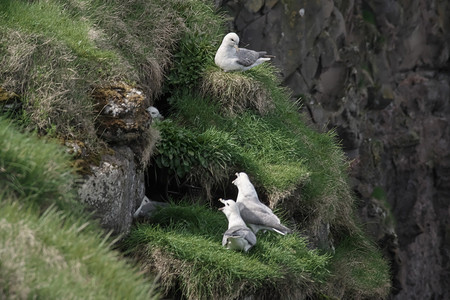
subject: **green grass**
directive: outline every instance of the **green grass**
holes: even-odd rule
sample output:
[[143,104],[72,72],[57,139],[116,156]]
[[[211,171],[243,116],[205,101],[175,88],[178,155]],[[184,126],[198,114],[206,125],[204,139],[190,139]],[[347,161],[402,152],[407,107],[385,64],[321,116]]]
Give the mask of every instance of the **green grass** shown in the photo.
[[[195,205],[171,205],[170,207],[162,209],[153,217],[151,224],[141,223],[133,230],[126,242],[127,248],[145,260],[157,260],[155,270],[165,264],[170,263],[174,271],[171,275],[173,279],[164,278],[169,282],[180,280],[180,288],[189,299],[198,299],[225,298],[229,295],[242,296],[252,292],[267,293],[274,295],[285,295],[299,289],[305,293],[315,291],[328,273],[326,267],[329,259],[329,255],[319,255],[317,251],[309,250],[304,239],[292,235],[283,237],[272,233],[258,234],[258,241],[256,246],[247,253],[242,253],[228,250],[222,247],[221,242],[223,233],[227,227],[226,217],[220,212],[207,209],[203,206]],[[290,284],[289,292],[283,290]],[[239,289],[235,290],[238,285]]]
[[0,196],[0,258],[0,298],[39,299],[147,299],[152,298],[152,283],[144,281],[135,269],[119,258],[119,254],[110,250],[109,239],[103,237],[100,230],[95,230],[84,221],[73,222],[68,220],[66,214],[53,208],[48,210],[41,216],[16,199]]
[[179,47],[178,41],[189,33],[197,37],[193,42],[203,44],[210,52],[212,43],[221,27],[219,19],[214,13],[213,5],[204,1],[178,1],[140,0],[114,1],[84,0],[64,1],[55,0],[43,1],[0,1],[0,85],[9,91],[14,92],[20,96],[23,104],[23,111],[19,121],[43,135],[47,134],[70,140],[78,140],[84,143],[88,154],[101,152],[106,146],[97,135],[95,122],[96,116],[93,112],[92,89],[106,83],[124,81],[133,85],[138,83],[140,89],[144,90],[149,106],[161,94],[163,82],[170,65],[174,63],[173,52]]
[[332,273],[340,275],[330,279],[329,285],[339,282],[343,288],[340,292],[342,298],[376,298],[383,299],[388,296],[390,289],[390,271],[388,263],[382,256],[379,249],[370,241],[367,238],[360,235],[352,235],[343,240],[336,249],[336,252],[331,261],[331,267]]
[[130,297],[134,299],[148,299],[153,297],[153,284],[140,276],[137,270],[120,257],[119,253],[111,250],[112,241],[93,221],[89,221],[77,200],[74,185],[77,179],[69,165],[69,157],[61,146],[53,142],[40,139],[33,135],[22,133],[13,127],[10,122],[0,117],[0,250],[0,298],[36,299],[124,299]]
[[65,7],[57,1],[38,1],[34,2],[24,1],[10,1],[2,0],[0,3],[0,26],[6,26],[11,29],[15,29],[22,32],[33,33],[39,33],[52,39],[56,39],[62,41],[72,49],[78,57],[96,60],[113,59],[118,59],[113,52],[99,48],[95,44],[93,40],[89,38],[90,32],[95,25],[87,19],[80,16],[71,16]]
[[[245,87],[249,78],[264,84],[270,97],[272,109],[262,115],[258,110],[248,108],[238,114],[230,115],[223,111],[221,103],[206,96],[188,92],[175,95],[170,99],[176,113],[173,117],[187,129],[198,134],[211,128],[218,132],[229,133],[229,144],[233,146],[223,151],[231,153],[233,164],[230,169],[247,172],[256,186],[267,195],[272,204],[282,199],[293,195],[294,191],[301,187],[301,200],[295,203],[296,209],[311,216],[311,211],[316,212],[316,216],[323,221],[335,223],[350,229],[354,229],[352,215],[353,198],[346,181],[346,164],[344,155],[336,141],[335,134],[331,132],[323,134],[314,131],[309,128],[298,111],[297,105],[289,100],[289,94],[279,86],[273,68],[261,66],[248,73],[234,73],[238,89],[240,77]],[[237,92],[228,95],[234,99],[229,101],[240,101],[241,95]],[[222,72],[221,76],[230,76]]]
[[45,208],[55,204],[59,209],[73,210],[80,210],[80,206],[75,200],[75,194],[73,187],[76,178],[74,170],[70,167],[69,160],[69,156],[62,147],[53,142],[39,139],[36,135],[24,134],[15,129],[11,122],[0,117],[0,190],[12,194],[16,197],[26,200],[33,204],[38,208]]

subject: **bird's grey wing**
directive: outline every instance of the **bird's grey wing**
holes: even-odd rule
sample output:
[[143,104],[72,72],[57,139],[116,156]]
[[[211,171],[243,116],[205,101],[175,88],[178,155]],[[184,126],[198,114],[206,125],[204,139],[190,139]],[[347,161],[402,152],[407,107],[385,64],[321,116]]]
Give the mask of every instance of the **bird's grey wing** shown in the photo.
[[260,213],[266,213],[266,214],[275,216],[277,218],[275,214],[273,212],[268,206],[261,202],[260,202],[258,198],[256,196],[256,200],[255,202],[255,197],[253,201],[244,201],[245,206],[247,206],[250,210],[254,211],[258,211]]
[[281,224],[280,220],[268,207],[263,204],[248,203],[242,204],[244,203],[237,203],[240,211],[241,217],[247,224],[263,225],[269,227],[274,228],[285,234],[293,231],[282,224]]
[[239,48],[239,49],[236,53],[238,59],[237,63],[246,67],[250,66],[256,62],[259,58],[263,56],[267,52],[259,52],[243,48]]
[[[227,230],[224,234],[224,239],[223,237],[222,245],[226,244],[226,239],[229,237],[241,237],[247,240],[251,245],[255,245],[256,243],[256,237],[254,233],[248,228],[244,227],[231,227],[231,228]],[[225,240],[225,244],[224,243]]]
[[226,245],[228,241],[227,242],[229,235],[227,233],[228,231],[224,233],[222,241],[222,246],[225,246]]
[[241,216],[244,222],[252,224],[263,225],[276,228],[280,225],[280,221],[278,217],[271,212],[267,212],[266,210],[261,207],[255,205],[249,207],[240,203],[239,202],[239,207]]
[[168,203],[162,202],[153,201],[149,200],[148,202],[141,206],[139,211],[136,211],[135,215],[141,216],[145,216],[150,217],[153,213],[157,211],[157,209],[162,208],[168,206]]
[[279,222],[278,217],[272,212],[273,211],[262,203],[258,204],[250,202],[239,202],[237,204],[240,211],[241,216],[244,221],[257,224],[265,224],[262,222],[269,222],[271,219],[275,222]]

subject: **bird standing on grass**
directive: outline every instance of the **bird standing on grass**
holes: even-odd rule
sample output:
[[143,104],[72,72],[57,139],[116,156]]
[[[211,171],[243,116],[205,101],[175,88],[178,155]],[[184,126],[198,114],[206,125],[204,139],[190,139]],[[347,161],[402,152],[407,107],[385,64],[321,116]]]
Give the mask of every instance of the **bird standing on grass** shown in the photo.
[[228,220],[228,229],[223,236],[222,245],[228,249],[237,250],[246,252],[253,247],[256,243],[256,237],[254,233],[247,227],[245,223],[242,219],[235,201],[231,200],[218,199],[226,206],[219,208],[226,216]]
[[226,34],[215,56],[215,64],[217,65],[226,72],[231,71],[244,71],[252,68],[264,62],[269,60],[275,56],[267,55],[266,51],[256,51],[238,47],[239,42],[239,38],[237,34],[233,32]]
[[243,172],[241,172],[236,174],[237,178],[232,183],[238,187],[238,194],[236,202],[242,218],[253,231],[255,234],[260,230],[270,230],[283,235],[293,232],[281,223],[279,219],[268,206],[260,202],[256,191],[247,174]]

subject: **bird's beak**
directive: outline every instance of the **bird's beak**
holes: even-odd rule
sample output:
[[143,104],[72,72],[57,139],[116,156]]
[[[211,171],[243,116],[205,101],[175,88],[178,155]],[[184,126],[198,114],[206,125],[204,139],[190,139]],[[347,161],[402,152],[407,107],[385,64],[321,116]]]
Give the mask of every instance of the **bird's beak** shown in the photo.
[[[221,198],[217,199],[224,204],[225,204],[224,200]],[[224,208],[225,207],[222,207],[218,208],[218,210],[222,211]]]
[[236,179],[232,181],[232,184],[236,185],[235,181],[239,178],[239,173],[235,173]]
[[239,49],[238,45],[236,45],[232,46],[237,50],[235,51],[239,51]]

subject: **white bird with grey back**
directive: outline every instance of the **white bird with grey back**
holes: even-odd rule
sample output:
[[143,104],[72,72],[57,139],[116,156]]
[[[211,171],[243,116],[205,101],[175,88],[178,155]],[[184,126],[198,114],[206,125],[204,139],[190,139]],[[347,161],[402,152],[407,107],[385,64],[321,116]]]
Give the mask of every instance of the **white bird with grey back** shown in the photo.
[[256,191],[247,174],[243,172],[236,173],[237,178],[232,183],[238,187],[238,194],[236,202],[242,218],[252,230],[256,233],[260,230],[270,230],[283,235],[293,232],[288,228],[281,224],[280,220],[268,206],[260,202]]
[[146,109],[149,114],[151,115],[153,121],[154,120],[163,120],[164,118],[156,107],[152,106],[151,106]]
[[226,72],[231,71],[244,71],[252,68],[264,62],[269,60],[275,56],[267,55],[267,51],[256,51],[244,48],[238,48],[239,38],[237,34],[233,32],[231,32],[224,37],[222,42],[216,53],[215,58],[215,64]]
[[246,252],[252,248],[257,242],[255,234],[247,227],[245,223],[242,219],[235,201],[231,200],[218,199],[226,206],[219,208],[226,216],[228,220],[228,230],[224,233],[222,241],[222,245],[228,249],[237,250]]
[[139,207],[135,212],[133,215],[134,218],[147,217],[151,217],[155,211],[159,208],[168,206],[168,203],[163,202],[159,202],[150,200],[147,196],[144,196],[140,206]]

